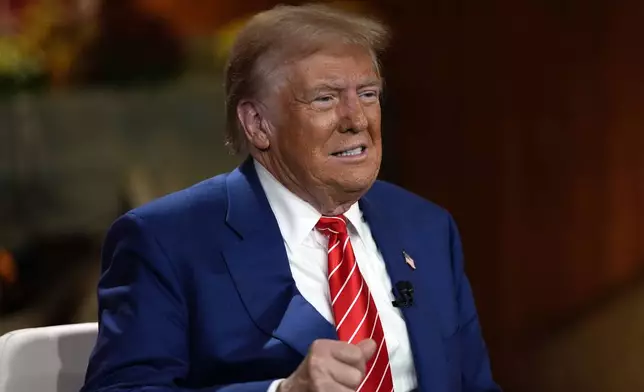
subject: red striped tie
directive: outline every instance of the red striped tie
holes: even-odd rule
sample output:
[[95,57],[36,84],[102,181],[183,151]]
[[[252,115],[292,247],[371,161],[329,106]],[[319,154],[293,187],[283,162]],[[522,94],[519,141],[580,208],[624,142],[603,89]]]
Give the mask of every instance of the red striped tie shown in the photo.
[[357,391],[370,392],[393,392],[393,382],[389,362],[387,347],[377,309],[367,285],[358,267],[347,230],[346,218],[342,216],[336,217],[321,217],[316,227],[319,231],[328,237],[328,276],[332,305],[337,332],[340,340],[355,344],[365,339],[371,338],[375,341],[378,347],[375,354],[367,364],[365,378]]

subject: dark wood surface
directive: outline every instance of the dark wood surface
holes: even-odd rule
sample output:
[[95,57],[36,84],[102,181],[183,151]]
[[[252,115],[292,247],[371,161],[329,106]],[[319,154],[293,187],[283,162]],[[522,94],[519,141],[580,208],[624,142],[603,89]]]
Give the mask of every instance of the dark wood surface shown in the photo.
[[393,143],[396,155],[386,173],[396,173],[395,181],[447,207],[457,219],[463,236],[468,268],[486,334],[501,379],[511,379],[532,344],[631,279],[644,268],[644,23],[644,3],[636,1],[546,1],[526,0],[395,2],[381,0],[379,5],[397,36],[384,65],[396,116],[394,129],[388,130],[386,143]]

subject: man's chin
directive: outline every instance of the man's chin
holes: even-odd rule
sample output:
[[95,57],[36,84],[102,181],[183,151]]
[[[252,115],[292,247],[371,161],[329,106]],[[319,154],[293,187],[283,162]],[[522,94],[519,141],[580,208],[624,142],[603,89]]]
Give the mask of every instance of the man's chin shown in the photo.
[[338,184],[343,191],[349,194],[364,194],[369,190],[377,178],[378,172],[371,171],[367,172],[357,170],[350,173],[337,179]]

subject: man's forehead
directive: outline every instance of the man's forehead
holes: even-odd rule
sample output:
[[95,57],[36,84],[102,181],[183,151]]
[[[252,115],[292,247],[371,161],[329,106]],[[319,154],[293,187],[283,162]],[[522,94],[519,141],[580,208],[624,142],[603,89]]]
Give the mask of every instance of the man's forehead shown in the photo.
[[299,73],[311,80],[323,79],[332,81],[335,80],[344,80],[348,78],[378,78],[376,64],[372,56],[367,52],[359,52],[357,53],[345,52],[336,53],[332,52],[318,52],[294,62],[293,64]]

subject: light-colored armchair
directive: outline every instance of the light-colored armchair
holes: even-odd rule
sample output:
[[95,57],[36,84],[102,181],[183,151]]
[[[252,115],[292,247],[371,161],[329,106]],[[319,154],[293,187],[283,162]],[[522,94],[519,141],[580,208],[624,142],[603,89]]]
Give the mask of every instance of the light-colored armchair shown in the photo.
[[10,332],[0,337],[0,392],[78,392],[83,383],[89,356],[95,344],[97,333],[97,323],[84,323],[36,328],[23,329]]

